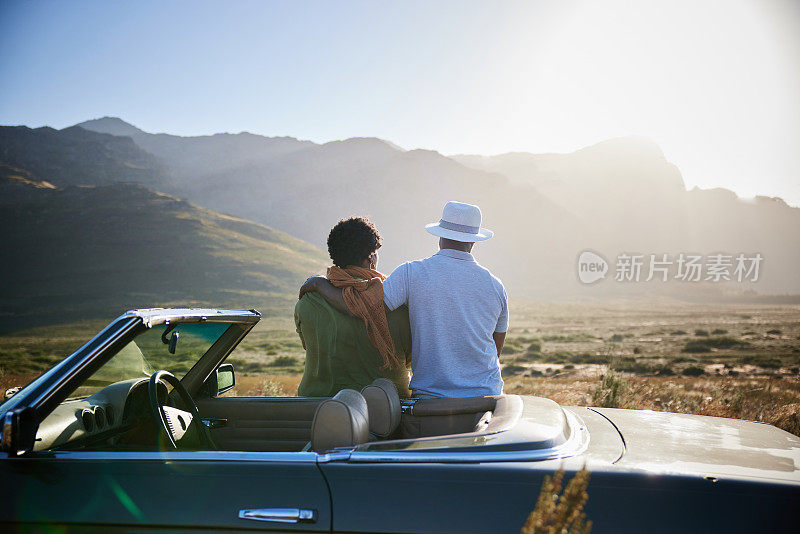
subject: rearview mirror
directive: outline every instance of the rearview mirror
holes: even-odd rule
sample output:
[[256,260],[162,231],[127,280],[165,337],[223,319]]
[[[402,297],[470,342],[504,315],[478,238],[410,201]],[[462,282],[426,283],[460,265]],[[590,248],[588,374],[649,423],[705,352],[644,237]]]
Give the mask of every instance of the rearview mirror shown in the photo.
[[178,341],[179,337],[179,332],[175,331],[173,331],[169,340],[168,348],[168,352],[171,354],[175,354]]
[[217,378],[217,397],[231,389],[235,386],[235,377],[233,364],[229,363],[225,363],[220,365],[216,372]]

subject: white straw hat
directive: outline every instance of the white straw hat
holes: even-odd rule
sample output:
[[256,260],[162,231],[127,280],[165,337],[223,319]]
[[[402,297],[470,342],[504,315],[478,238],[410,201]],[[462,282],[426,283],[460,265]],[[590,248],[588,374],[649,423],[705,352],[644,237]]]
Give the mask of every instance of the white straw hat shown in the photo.
[[462,242],[473,242],[487,240],[493,236],[493,231],[481,227],[482,215],[479,206],[453,201],[449,201],[444,207],[442,217],[439,222],[426,225],[426,230],[436,236]]

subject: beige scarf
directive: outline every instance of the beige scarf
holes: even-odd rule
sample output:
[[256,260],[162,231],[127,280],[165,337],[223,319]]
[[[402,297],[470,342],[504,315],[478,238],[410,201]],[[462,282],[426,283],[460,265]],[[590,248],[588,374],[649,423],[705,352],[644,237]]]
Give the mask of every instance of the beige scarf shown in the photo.
[[353,315],[363,320],[370,340],[382,356],[383,362],[381,369],[394,368],[400,368],[400,363],[395,354],[395,348],[389,329],[383,298],[383,288],[382,283],[387,277],[376,270],[354,266],[348,266],[343,269],[335,265],[327,269],[327,278],[336,287],[342,288],[344,300],[348,308]]

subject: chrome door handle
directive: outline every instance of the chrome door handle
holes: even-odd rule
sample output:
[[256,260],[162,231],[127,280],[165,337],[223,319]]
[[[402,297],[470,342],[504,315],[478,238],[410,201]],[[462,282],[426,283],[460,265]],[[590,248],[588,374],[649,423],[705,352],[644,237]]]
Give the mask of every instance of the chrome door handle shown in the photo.
[[227,419],[206,418],[201,420],[204,425],[209,428],[217,428],[226,426],[228,421]]
[[239,511],[239,518],[259,521],[263,521],[285,523],[312,522],[316,522],[316,514],[315,510],[292,508],[266,508],[262,509],[244,509]]

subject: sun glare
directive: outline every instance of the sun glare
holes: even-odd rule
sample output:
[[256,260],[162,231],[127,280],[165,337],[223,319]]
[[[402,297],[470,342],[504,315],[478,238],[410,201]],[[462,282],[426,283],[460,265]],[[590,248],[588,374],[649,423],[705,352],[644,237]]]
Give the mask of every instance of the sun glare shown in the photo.
[[792,43],[783,42],[763,6],[754,2],[584,2],[579,8],[571,4],[553,16],[553,24],[545,36],[516,34],[517,42],[506,42],[506,49],[515,51],[507,57],[503,98],[498,98],[491,112],[509,118],[503,138],[483,139],[496,152],[519,151],[570,151],[612,137],[633,134],[643,135],[657,141],[669,159],[680,167],[688,187],[729,187],[744,195],[766,194],[764,180],[784,183],[772,188],[773,195],[794,183],[794,204],[800,203],[800,189],[793,172],[800,164],[795,148],[799,142],[798,67],[792,64]]

